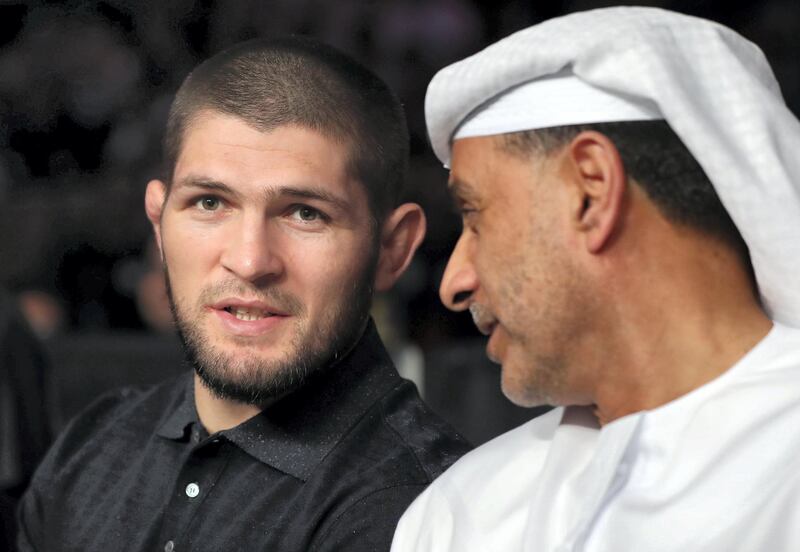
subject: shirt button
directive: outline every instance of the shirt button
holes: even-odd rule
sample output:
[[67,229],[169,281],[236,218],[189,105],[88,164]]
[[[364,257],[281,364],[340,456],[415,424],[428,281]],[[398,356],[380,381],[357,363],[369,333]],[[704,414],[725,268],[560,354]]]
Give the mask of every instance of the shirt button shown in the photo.
[[173,552],[174,550],[174,543],[172,540],[168,540],[164,547],[165,552]]
[[194,498],[198,496],[200,492],[200,488],[197,484],[193,482],[194,483],[189,483],[186,487],[185,491],[186,495],[190,498]]

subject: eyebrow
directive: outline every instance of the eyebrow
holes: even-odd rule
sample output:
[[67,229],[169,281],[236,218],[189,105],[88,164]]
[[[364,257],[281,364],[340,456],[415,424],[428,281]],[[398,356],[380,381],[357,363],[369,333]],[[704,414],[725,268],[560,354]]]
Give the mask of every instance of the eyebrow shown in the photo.
[[451,177],[448,181],[447,186],[451,196],[456,202],[460,201],[473,199],[478,196],[474,186],[467,182],[456,177],[451,176]]
[[209,191],[220,192],[237,197],[240,195],[240,194],[225,184],[217,180],[200,177],[189,176],[178,181],[175,186],[176,189],[183,188],[198,188]]
[[347,210],[349,203],[346,199],[338,196],[323,188],[315,186],[304,186],[300,187],[294,186],[280,186],[277,188],[268,190],[265,194],[268,199],[283,196],[295,197],[301,199],[317,200],[327,203],[340,210]]
[[[268,201],[281,197],[292,197],[300,199],[315,200],[327,203],[340,210],[347,210],[350,202],[322,187],[311,185],[287,185],[266,189],[263,197]],[[238,199],[242,198],[240,193],[222,182],[209,178],[189,176],[178,182],[178,187],[198,188],[209,191],[223,193]]]

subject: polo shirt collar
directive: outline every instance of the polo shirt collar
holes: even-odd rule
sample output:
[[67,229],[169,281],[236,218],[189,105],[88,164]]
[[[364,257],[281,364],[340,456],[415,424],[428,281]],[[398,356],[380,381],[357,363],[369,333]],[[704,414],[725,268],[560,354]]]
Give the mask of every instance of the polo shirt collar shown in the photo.
[[[259,414],[233,428],[219,432],[215,437],[224,437],[254,458],[292,476],[305,481],[350,429],[378,400],[402,381],[381,341],[373,322],[370,320],[359,342],[340,362],[317,373],[302,388],[272,404]],[[188,439],[190,424],[198,422],[193,393],[193,385],[191,381],[182,399],[158,431],[159,435],[173,440]]]
[[182,391],[178,393],[175,401],[169,408],[169,414],[164,421],[159,427],[156,433],[159,436],[173,440],[188,440],[192,424],[199,423],[199,419],[196,410],[194,399],[194,379],[193,372],[188,372],[181,375],[179,379],[183,380]]

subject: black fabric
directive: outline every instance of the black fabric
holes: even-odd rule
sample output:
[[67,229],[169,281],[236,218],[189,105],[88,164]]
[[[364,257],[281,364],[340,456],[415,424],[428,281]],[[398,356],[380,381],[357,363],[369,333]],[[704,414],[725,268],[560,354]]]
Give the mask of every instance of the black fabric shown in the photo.
[[319,374],[300,390],[237,427],[208,436],[196,418],[191,373],[146,391],[128,389],[103,397],[68,426],[46,458],[20,508],[20,550],[25,551],[186,550],[359,551],[388,550],[398,517],[418,493],[469,448],[466,442],[424,406],[412,383],[399,378],[372,324],[359,344],[343,361]]
[[486,338],[458,340],[432,350],[425,356],[425,400],[432,410],[447,420],[451,420],[457,431],[478,447],[499,435],[549,411],[552,407],[523,408],[512,403],[501,391],[501,366],[489,360],[486,354]]
[[28,484],[38,463],[44,455],[51,442],[51,418],[48,408],[49,402],[48,367],[40,345],[20,313],[12,296],[0,290],[0,550],[10,550],[14,539],[14,513],[17,502]]

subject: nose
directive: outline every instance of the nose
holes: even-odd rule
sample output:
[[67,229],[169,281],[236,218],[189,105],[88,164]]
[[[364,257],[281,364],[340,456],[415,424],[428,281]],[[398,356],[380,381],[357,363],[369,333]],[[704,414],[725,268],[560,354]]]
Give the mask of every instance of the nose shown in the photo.
[[235,274],[238,278],[253,283],[257,283],[262,280],[275,278],[281,275],[285,269],[280,250],[278,233],[275,228],[270,228],[270,222],[262,216],[254,216],[250,217],[243,215],[239,224],[232,225],[231,231],[225,237],[226,241],[220,259],[221,265],[229,272]]
[[472,260],[472,250],[474,246],[472,238],[462,233],[448,261],[440,287],[440,299],[447,308],[454,311],[462,311],[468,308],[478,287],[478,278]]

